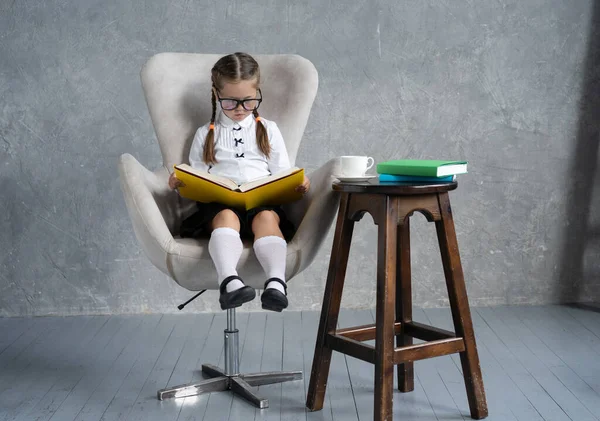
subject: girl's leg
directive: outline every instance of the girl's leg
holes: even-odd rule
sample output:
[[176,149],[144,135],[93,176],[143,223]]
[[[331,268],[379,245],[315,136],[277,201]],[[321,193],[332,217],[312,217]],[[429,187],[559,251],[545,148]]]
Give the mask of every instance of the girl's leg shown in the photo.
[[279,227],[280,220],[278,215],[275,211],[260,211],[254,218],[252,222],[252,231],[255,237],[255,241],[260,238],[270,236],[275,236],[284,239],[284,237]]
[[286,266],[287,244],[279,227],[280,220],[278,214],[272,211],[262,211],[255,216],[252,223],[252,230],[255,236],[254,246],[254,250],[258,260],[263,268],[268,279],[276,278],[280,281],[269,281],[265,288],[265,292],[270,289],[275,289],[282,294],[281,302],[285,301],[285,307],[287,307],[287,299],[285,299],[285,272]]
[[209,242],[209,252],[214,263],[218,276],[218,282],[220,287],[223,281],[228,280],[225,286],[224,291],[220,288],[221,292],[220,302],[223,309],[236,307],[254,298],[255,294],[253,289],[244,285],[238,275],[236,268],[243,250],[243,245],[239,234],[240,224],[238,217],[233,211],[226,209],[220,212],[213,218],[212,227],[213,228]]

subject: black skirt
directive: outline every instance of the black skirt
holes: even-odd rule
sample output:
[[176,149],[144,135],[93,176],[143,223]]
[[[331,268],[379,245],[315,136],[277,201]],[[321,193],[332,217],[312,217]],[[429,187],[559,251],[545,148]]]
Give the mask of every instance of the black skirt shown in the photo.
[[281,206],[261,206],[248,210],[232,208],[228,206],[218,203],[203,203],[197,202],[198,211],[187,218],[182,222],[180,229],[180,236],[184,238],[208,238],[212,230],[212,222],[215,216],[223,210],[229,209],[237,215],[240,222],[240,237],[245,238],[253,239],[254,235],[252,232],[252,222],[255,216],[261,211],[270,210],[276,212],[280,220],[279,226],[286,241],[290,242],[295,233],[296,229],[292,223],[288,219],[284,211]]

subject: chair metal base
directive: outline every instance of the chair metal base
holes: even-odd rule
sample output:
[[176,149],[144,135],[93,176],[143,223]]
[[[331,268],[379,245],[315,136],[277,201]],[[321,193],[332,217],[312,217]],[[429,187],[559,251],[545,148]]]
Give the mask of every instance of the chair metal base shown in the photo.
[[268,407],[268,400],[259,397],[252,391],[252,386],[258,386],[279,383],[296,380],[301,380],[303,376],[301,371],[283,372],[272,372],[248,374],[239,374],[239,332],[236,326],[236,308],[227,309],[227,327],[224,331],[224,369],[208,364],[201,365],[203,374],[210,378],[201,382],[162,389],[157,392],[157,398],[161,400],[181,397],[194,396],[205,393],[229,390],[243,397],[261,409]]
[[228,376],[225,371],[213,365],[207,364],[202,365],[202,371],[209,379],[193,384],[181,385],[170,388],[162,389],[157,392],[157,396],[159,400],[192,396],[206,393],[229,390],[242,397],[261,409],[269,407],[268,400],[260,397],[256,395],[252,388],[254,386],[258,386],[279,383],[296,380],[300,380],[304,377],[301,371],[281,372],[271,372],[247,374],[240,374]]

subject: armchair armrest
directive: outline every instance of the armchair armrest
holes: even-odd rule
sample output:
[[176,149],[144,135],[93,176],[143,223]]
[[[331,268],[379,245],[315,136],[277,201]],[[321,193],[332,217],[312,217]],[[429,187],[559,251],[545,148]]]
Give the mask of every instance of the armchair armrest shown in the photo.
[[292,221],[296,223],[298,228],[294,237],[289,245],[299,251],[299,260],[292,276],[302,272],[313,260],[320,248],[326,236],[337,213],[339,204],[339,194],[333,191],[331,185],[335,178],[334,174],[339,164],[339,159],[332,159],[308,176],[311,181],[311,188],[302,201],[295,206],[289,212]]
[[173,206],[178,201],[174,198],[177,194],[168,188],[168,171],[163,167],[155,173],[151,172],[142,165],[130,154],[124,154],[120,156],[119,165],[120,184],[122,189],[130,218],[132,222],[135,234],[142,248],[152,263],[166,274],[170,275],[166,257],[171,251],[174,241],[167,222],[175,223],[177,213]]

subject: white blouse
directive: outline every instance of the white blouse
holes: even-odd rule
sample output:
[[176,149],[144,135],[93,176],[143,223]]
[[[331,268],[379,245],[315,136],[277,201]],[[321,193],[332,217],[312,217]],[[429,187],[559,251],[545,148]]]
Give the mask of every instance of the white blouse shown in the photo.
[[208,132],[210,122],[199,128],[196,133],[192,144],[189,156],[190,165],[194,168],[229,178],[239,184],[270,175],[281,171],[290,168],[290,163],[285,144],[281,133],[275,122],[262,118],[259,124],[264,123],[267,130],[271,151],[268,160],[261,152],[256,141],[256,124],[255,117],[251,114],[240,122],[236,122],[220,112],[215,122],[215,155],[217,163],[209,166],[202,161],[205,138]]

